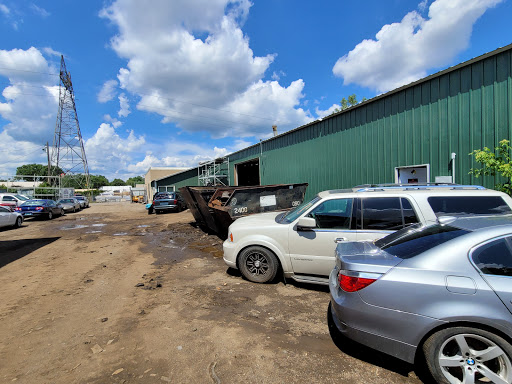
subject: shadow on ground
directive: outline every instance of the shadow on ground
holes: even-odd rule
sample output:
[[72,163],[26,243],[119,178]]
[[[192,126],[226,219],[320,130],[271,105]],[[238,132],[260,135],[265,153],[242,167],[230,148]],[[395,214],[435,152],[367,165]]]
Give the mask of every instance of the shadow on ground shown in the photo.
[[421,365],[418,358],[416,364],[410,364],[401,360],[373,349],[345,337],[338,331],[334,323],[328,309],[327,314],[327,319],[329,331],[332,340],[339,350],[348,355],[357,359],[399,374],[407,378],[410,372],[414,371],[418,378],[425,384],[436,384],[426,368],[426,364]]
[[34,251],[51,243],[61,238],[59,237],[52,237],[48,238],[30,239],[14,240],[0,241],[0,268],[29,254]]

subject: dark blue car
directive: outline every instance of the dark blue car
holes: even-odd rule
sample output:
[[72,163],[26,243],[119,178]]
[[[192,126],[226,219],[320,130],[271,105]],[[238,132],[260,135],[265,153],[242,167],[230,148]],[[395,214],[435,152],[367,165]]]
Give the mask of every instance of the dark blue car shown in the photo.
[[24,218],[29,217],[42,217],[50,220],[56,215],[64,215],[64,209],[62,205],[55,202],[55,201],[47,199],[33,199],[26,201],[18,207],[15,210],[23,215]]

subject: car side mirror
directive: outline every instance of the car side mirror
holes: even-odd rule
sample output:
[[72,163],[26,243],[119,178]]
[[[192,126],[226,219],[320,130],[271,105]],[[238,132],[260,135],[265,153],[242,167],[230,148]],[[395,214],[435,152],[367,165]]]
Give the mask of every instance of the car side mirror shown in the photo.
[[315,228],[316,228],[317,224],[315,219],[310,217],[301,217],[298,222],[297,227],[298,230],[311,230]]

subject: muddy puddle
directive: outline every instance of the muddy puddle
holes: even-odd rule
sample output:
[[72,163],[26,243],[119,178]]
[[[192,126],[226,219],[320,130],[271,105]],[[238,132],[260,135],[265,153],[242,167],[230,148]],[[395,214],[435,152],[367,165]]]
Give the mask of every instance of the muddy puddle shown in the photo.
[[171,224],[158,232],[152,232],[148,231],[147,234],[152,234],[152,237],[146,237],[146,244],[142,251],[148,251],[152,253],[156,259],[153,265],[165,265],[183,261],[190,258],[205,257],[213,257],[217,258],[222,257],[222,241],[216,236],[207,234],[188,223],[177,223]]

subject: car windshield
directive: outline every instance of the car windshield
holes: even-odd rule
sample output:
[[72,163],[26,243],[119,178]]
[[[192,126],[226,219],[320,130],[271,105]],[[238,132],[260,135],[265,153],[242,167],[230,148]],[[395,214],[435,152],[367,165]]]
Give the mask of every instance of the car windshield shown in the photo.
[[306,202],[292,209],[285,214],[281,217],[279,222],[282,223],[290,223],[297,219],[297,218],[311,207],[317,202],[320,200],[320,196],[315,196],[313,199],[308,202]]
[[21,205],[28,206],[37,206],[46,205],[46,201],[44,200],[29,200],[25,202]]
[[57,202],[59,203],[74,203],[74,200],[72,199],[62,199]]
[[414,229],[408,228],[404,228],[398,236],[394,233],[375,242],[378,247],[390,254],[403,259],[411,258],[419,254],[427,251],[437,246],[470,232],[465,230],[447,225],[438,224],[426,227],[418,227]]
[[30,200],[26,197],[21,195],[15,195],[16,198],[20,200],[25,201]]
[[75,196],[75,199],[82,200],[84,200],[86,198],[82,196]]

